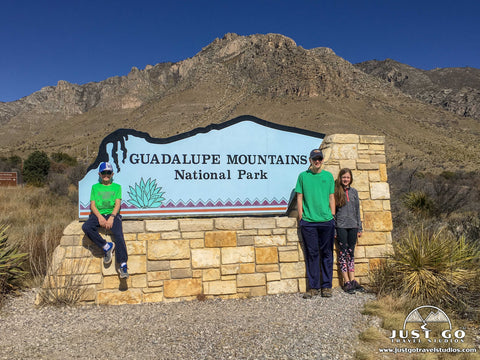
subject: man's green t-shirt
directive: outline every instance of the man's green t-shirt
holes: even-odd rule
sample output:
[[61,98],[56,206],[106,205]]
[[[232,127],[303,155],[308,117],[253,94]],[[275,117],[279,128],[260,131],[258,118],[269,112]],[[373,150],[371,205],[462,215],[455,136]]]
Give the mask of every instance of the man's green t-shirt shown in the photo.
[[116,199],[121,199],[122,193],[120,184],[112,183],[109,185],[105,185],[101,183],[97,183],[92,186],[90,200],[95,202],[95,204],[100,214],[104,215],[111,214],[114,208]]
[[331,212],[329,200],[330,194],[334,194],[334,179],[332,174],[324,169],[318,173],[314,173],[310,170],[302,172],[298,177],[295,192],[303,194],[303,214],[302,219],[308,222],[324,222],[332,220],[333,216]]

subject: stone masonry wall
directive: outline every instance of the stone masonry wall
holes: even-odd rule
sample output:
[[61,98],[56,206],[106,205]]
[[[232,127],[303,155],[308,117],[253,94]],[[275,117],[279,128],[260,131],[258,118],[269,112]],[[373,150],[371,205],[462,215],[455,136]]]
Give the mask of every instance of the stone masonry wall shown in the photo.
[[[81,231],[81,222],[75,221],[68,225],[54,254],[49,275],[43,285],[80,284],[84,290],[82,302],[100,304],[116,304],[187,300],[220,297],[228,299],[275,294],[301,292],[306,290],[306,279],[304,257],[295,212],[288,216],[158,219],[152,220],[124,221],[124,230],[129,259],[128,263],[130,276],[127,280],[120,280],[114,264],[106,268],[102,261],[102,253]],[[325,168],[337,177],[340,168],[351,167],[354,178],[354,186],[359,192],[364,230],[363,236],[359,238],[355,253],[356,274],[361,283],[367,281],[368,272],[391,247],[392,222],[383,137],[336,134],[326,137],[321,145],[325,156]],[[338,286],[341,276],[335,261],[334,286]]]

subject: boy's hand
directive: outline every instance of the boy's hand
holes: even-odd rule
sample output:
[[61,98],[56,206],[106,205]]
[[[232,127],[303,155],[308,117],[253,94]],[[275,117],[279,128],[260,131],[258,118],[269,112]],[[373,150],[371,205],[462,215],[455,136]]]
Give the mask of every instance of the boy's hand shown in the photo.
[[110,215],[110,216],[107,221],[106,219],[106,224],[105,228],[107,229],[111,229],[113,227],[114,217],[115,216]]

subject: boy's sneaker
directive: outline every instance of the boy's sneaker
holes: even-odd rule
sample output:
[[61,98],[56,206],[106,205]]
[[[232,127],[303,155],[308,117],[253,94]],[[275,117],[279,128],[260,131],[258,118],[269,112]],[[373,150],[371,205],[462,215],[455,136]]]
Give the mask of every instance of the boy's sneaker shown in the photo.
[[121,279],[127,279],[129,276],[127,269],[127,265],[122,265],[124,266],[120,266],[119,271],[119,275]]
[[106,250],[104,250],[104,256],[103,261],[105,265],[107,265],[111,263],[112,259],[112,254],[115,247],[115,243],[111,242],[109,242],[106,244],[110,247]]
[[349,294],[354,294],[355,290],[355,285],[354,287],[353,281],[349,281],[345,283],[344,282],[343,289],[344,291]]
[[326,297],[328,298],[332,297],[332,289],[330,288],[322,288],[321,291],[321,295],[322,297]]
[[351,281],[351,282],[355,291],[362,292],[362,293],[366,291],[364,287],[363,287],[355,280]]

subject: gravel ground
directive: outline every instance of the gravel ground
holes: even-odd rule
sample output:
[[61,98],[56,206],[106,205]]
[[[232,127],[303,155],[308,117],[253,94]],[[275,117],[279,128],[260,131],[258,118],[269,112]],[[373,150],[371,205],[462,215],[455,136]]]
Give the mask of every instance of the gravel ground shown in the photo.
[[355,351],[357,334],[367,327],[368,318],[360,313],[366,301],[373,299],[373,295],[359,294],[349,295],[336,288],[332,298],[316,297],[307,301],[299,294],[280,295],[240,300],[216,300],[113,306],[50,307],[38,308],[34,306],[35,290],[28,291],[17,297],[8,299],[0,311],[0,359],[104,359],[116,357],[129,359],[351,359]]

